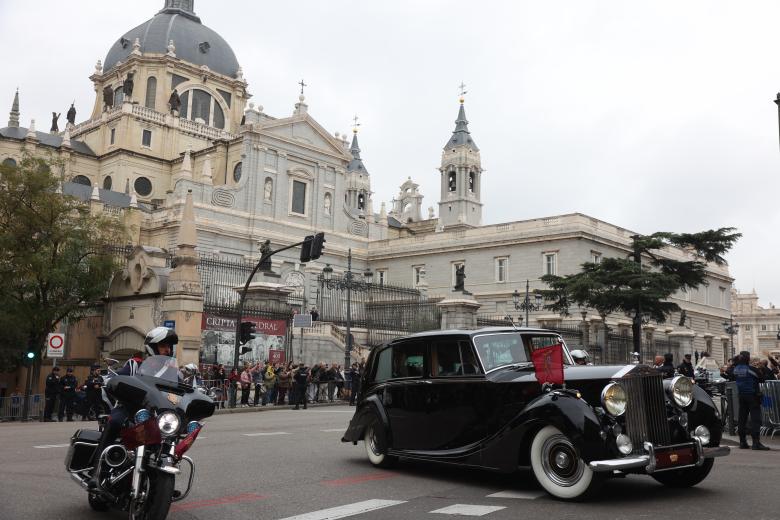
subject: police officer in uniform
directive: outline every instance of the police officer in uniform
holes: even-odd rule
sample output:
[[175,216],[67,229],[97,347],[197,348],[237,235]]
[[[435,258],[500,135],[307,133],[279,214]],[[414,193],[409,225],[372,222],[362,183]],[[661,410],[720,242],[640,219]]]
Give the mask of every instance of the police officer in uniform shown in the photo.
[[83,419],[88,420],[90,413],[94,412],[96,418],[103,412],[102,397],[102,391],[101,391],[104,381],[100,373],[100,364],[93,364],[91,367],[91,372],[85,383],[86,389],[86,396],[89,408]]
[[302,362],[293,375],[294,387],[296,399],[294,409],[299,410],[299,404],[303,403],[303,409],[307,409],[307,399],[306,392],[308,384],[309,374],[308,366],[307,368]]
[[771,449],[760,442],[761,410],[761,396],[759,383],[763,381],[760,373],[750,365],[750,351],[741,351],[735,364],[727,369],[726,374],[729,379],[736,382],[739,396],[739,406],[738,429],[741,450],[750,448],[747,442],[747,421],[749,413],[751,420],[751,434],[753,442],[752,450],[767,450]]
[[54,366],[51,372],[47,377],[45,383],[45,398],[44,421],[47,422],[53,422],[52,416],[57,398],[60,394],[61,390],[59,371],[59,367]]
[[65,415],[67,416],[67,421],[72,422],[73,420],[73,410],[76,397],[76,389],[78,385],[76,377],[73,374],[73,368],[69,366],[66,370],[66,375],[60,379],[61,389],[61,393],[59,410],[58,415],[58,419],[61,423]]

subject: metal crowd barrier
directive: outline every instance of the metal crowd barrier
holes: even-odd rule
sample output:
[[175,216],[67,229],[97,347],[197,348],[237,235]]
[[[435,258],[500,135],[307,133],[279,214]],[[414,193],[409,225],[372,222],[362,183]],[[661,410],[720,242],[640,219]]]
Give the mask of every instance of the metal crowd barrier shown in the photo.
[[780,432],[780,381],[773,380],[761,384],[762,398],[762,421],[761,434],[770,436],[772,439],[775,434]]
[[[9,397],[0,398],[0,421],[14,421],[23,419],[22,415],[24,410],[25,396],[11,396]],[[45,403],[43,396],[37,394],[29,396],[29,402],[28,419],[36,420],[40,420],[43,414]]]

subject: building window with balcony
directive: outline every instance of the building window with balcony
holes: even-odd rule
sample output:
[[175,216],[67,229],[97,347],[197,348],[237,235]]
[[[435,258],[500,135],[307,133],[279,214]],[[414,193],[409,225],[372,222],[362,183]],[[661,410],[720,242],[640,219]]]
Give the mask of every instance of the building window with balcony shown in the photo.
[[591,263],[596,264],[600,264],[602,260],[602,253],[597,251],[591,251]]
[[377,270],[376,272],[377,278],[377,282],[380,286],[384,286],[387,281],[387,270]]
[[291,194],[290,211],[295,214],[304,215],[306,214],[306,201],[307,183],[293,179]]
[[557,275],[557,252],[544,252],[543,255],[543,274],[548,275]]
[[223,109],[218,101],[206,91],[199,89],[192,89],[185,92],[180,95],[180,117],[205,124],[213,127],[221,129],[225,128],[225,118]]
[[495,282],[502,283],[507,281],[507,277],[508,257],[496,257],[495,260],[495,273],[494,271]]

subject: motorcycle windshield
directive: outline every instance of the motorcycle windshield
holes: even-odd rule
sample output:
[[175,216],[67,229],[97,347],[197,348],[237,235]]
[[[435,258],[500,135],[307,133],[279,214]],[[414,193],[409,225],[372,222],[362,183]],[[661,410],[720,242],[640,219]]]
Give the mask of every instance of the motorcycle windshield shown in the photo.
[[178,382],[178,368],[176,364],[176,358],[167,356],[155,355],[145,359],[138,369],[137,375],[153,377],[172,382],[175,386]]

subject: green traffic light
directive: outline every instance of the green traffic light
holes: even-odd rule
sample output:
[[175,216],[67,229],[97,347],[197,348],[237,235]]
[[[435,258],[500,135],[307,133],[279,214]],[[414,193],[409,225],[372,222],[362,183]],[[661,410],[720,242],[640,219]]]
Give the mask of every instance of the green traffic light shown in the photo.
[[27,352],[27,358],[29,359],[33,359],[35,356],[34,352]]

